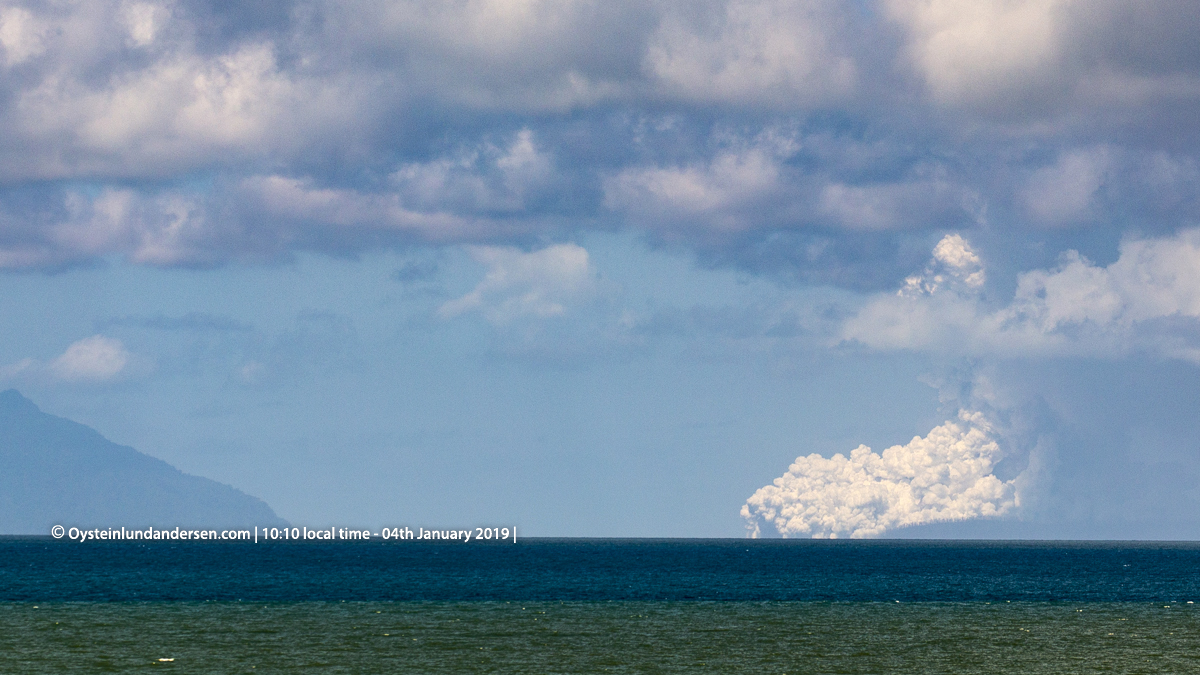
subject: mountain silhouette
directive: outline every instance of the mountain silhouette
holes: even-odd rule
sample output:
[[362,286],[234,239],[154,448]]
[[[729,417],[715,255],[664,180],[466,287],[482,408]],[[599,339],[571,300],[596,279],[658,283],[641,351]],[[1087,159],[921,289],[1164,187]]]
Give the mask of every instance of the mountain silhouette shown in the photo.
[[88,426],[45,413],[16,390],[0,391],[0,534],[48,534],[53,525],[88,527],[186,527],[212,529],[287,524],[264,502],[223,483],[183,473],[166,462],[109,441]]

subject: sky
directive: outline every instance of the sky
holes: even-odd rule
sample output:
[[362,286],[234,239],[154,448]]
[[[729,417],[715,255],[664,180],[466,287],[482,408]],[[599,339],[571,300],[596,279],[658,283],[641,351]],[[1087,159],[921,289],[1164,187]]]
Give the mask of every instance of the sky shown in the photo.
[[1200,5],[1190,0],[741,0],[678,2],[559,0],[160,2],[0,2],[0,387],[18,389],[46,411],[90,425],[110,439],[265,499],[283,518],[312,527],[516,525],[527,536],[993,536],[1200,539],[1200,41]]

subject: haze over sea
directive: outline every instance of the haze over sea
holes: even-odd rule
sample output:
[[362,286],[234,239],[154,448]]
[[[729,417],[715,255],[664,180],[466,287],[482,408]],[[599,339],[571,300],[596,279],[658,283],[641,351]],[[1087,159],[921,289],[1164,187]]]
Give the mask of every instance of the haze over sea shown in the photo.
[[528,539],[514,543],[196,543],[68,542],[39,537],[0,538],[0,672],[110,672],[168,667],[190,672],[773,672],[785,673],[970,672],[1196,672],[1200,651],[1200,543]]

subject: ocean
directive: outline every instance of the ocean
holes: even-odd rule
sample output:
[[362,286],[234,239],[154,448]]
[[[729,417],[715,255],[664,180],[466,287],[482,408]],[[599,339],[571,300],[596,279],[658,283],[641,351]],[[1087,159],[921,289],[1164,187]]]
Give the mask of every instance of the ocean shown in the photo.
[[518,542],[198,543],[70,542],[39,538],[0,538],[0,673],[119,672],[168,669],[200,673],[342,672],[347,673],[673,673],[1196,673],[1200,665],[1200,544],[1176,543],[525,539]]

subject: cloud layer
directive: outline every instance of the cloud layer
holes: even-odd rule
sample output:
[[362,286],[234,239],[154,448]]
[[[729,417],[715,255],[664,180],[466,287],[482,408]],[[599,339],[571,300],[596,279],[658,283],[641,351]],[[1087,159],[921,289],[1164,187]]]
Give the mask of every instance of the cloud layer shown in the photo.
[[0,12],[0,268],[54,269],[116,256],[138,264],[198,266],[276,260],[304,250],[339,255],[418,244],[535,245],[560,241],[581,228],[634,228],[653,239],[689,247],[708,263],[860,288],[883,288],[902,279],[909,252],[947,230],[1005,232],[1016,238],[1083,230],[1114,243],[1131,224],[1153,235],[1173,233],[1200,216],[1200,137],[1193,122],[1200,99],[1200,53],[1193,40],[1200,13],[1186,0],[1123,1],[875,0],[867,1],[708,0],[696,3],[474,0],[435,7],[419,2],[271,2],[237,9],[194,0],[67,4],[32,1],[9,3]]
[[784,475],[754,493],[740,510],[753,537],[771,534],[771,530],[785,537],[840,538],[872,538],[896,528],[937,522],[1006,515],[1018,505],[1014,481],[1002,481],[992,473],[1003,454],[981,412],[961,411],[957,422],[951,420],[904,445],[893,446],[878,454],[861,445],[846,456],[839,453],[828,459],[816,454],[797,458]]

